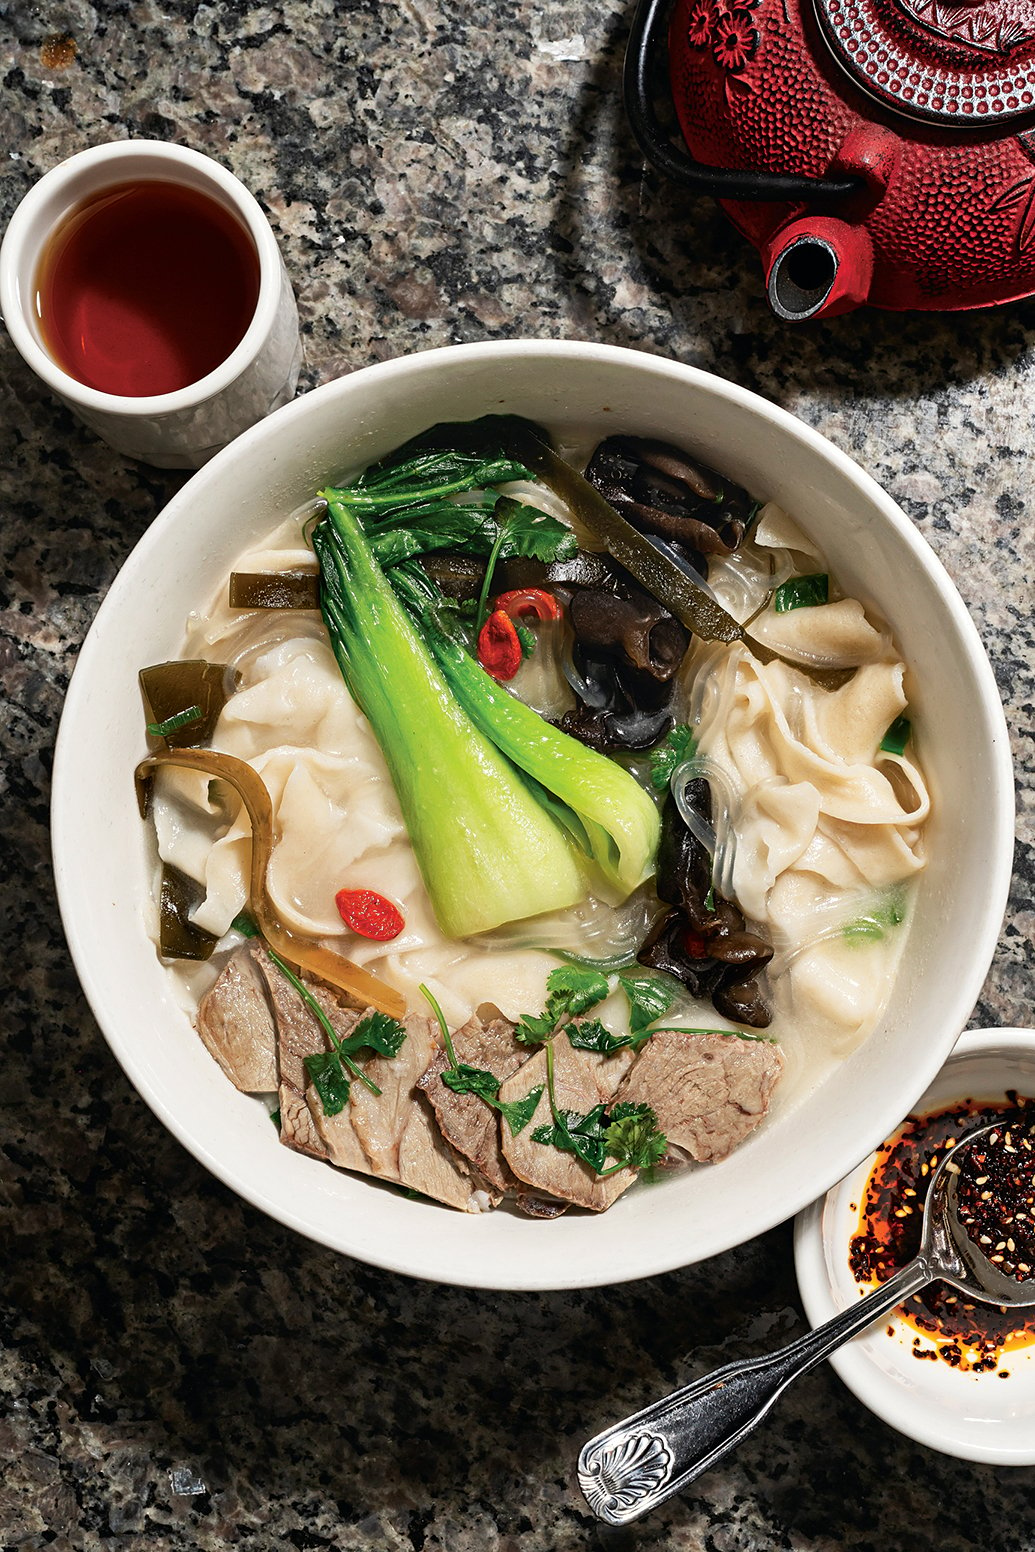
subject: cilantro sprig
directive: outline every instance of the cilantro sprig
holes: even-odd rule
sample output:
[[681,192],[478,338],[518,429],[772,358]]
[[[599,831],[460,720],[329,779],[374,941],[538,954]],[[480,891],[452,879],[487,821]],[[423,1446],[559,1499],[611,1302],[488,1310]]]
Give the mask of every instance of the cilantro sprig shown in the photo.
[[431,1006],[441,1030],[449,1064],[440,1075],[441,1081],[456,1094],[473,1094],[501,1113],[513,1136],[518,1135],[531,1121],[543,1092],[543,1085],[532,1090],[522,1099],[515,1101],[502,1101],[497,1097],[501,1081],[489,1070],[458,1062],[449,1029],[439,1003],[426,985],[421,984],[419,989]]
[[[403,1023],[381,1012],[375,1012],[360,1020],[347,1038],[339,1036],[319,1003],[301,979],[269,944],[264,943],[265,951],[321,1026],[331,1045],[330,1051],[314,1053],[303,1058],[303,1065],[319,1096],[325,1113],[329,1117],[340,1113],[349,1101],[352,1080],[358,1079],[377,1097],[383,1092],[355,1062],[354,1057],[362,1050],[395,1059],[407,1036]],[[259,929],[248,913],[242,912],[230,925],[245,938],[260,937]],[[279,1110],[276,1114],[279,1126]]]
[[542,1044],[561,1024],[586,1012],[608,996],[610,989],[607,977],[598,970],[583,966],[565,964],[551,971],[547,979],[547,1000],[542,1016],[521,1015],[514,1037],[523,1045],[532,1046]]
[[667,1152],[667,1139],[659,1130],[653,1109],[644,1103],[621,1102],[610,1109],[602,1102],[583,1114],[569,1110],[561,1110],[556,1099],[553,1044],[546,1046],[547,1085],[553,1123],[537,1127],[531,1135],[535,1142],[574,1154],[602,1179],[624,1168],[645,1169],[657,1164]]
[[508,497],[499,497],[493,513],[499,525],[496,537],[489,554],[478,602],[475,630],[478,634],[485,622],[497,560],[520,557],[549,562],[571,558],[577,552],[578,542],[572,530],[563,522],[538,509]]

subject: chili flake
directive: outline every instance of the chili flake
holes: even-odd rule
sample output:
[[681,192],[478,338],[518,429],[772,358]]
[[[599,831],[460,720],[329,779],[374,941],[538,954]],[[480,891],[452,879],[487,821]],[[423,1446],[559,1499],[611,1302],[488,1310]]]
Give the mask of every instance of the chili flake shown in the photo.
[[971,1240],[981,1246],[991,1263],[1007,1276],[1019,1281],[1027,1281],[1035,1258],[1035,1182],[1035,1130],[1017,1122],[1004,1122],[970,1150],[960,1166],[957,1187],[957,1211],[959,1220]]
[[[917,1254],[920,1245],[923,1201],[939,1161],[965,1132],[1002,1119],[1003,1126],[1030,1136],[1035,1113],[1035,1099],[1024,1099],[1011,1091],[1004,1102],[990,1105],[971,1100],[923,1115],[911,1115],[893,1137],[880,1147],[861,1201],[859,1230],[850,1242],[849,1265],[858,1283],[879,1286]],[[1035,1309],[997,1307],[975,1301],[937,1281],[899,1305],[896,1315],[918,1333],[912,1348],[915,1358],[945,1362],[954,1368],[975,1373],[997,1370],[1004,1351],[1035,1344]],[[989,1224],[972,1231],[979,1241],[983,1234],[989,1241],[986,1252],[1002,1239],[1005,1249],[993,1253],[1008,1256],[1007,1238],[1022,1246],[1025,1218],[1018,1223],[1002,1225],[1002,1232],[988,1232]],[[976,1186],[987,1169],[979,1164],[974,1173],[974,1187],[979,1197],[990,1185]],[[1016,1251],[1018,1271],[1022,1262],[1035,1266],[1030,1248]],[[1031,1217],[1035,1209],[1022,1206],[1032,1232]]]

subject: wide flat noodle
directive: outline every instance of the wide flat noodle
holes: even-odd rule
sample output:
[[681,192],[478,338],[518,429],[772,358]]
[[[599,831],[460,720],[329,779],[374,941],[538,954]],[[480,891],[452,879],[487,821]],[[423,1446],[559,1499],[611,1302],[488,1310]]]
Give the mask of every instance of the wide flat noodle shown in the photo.
[[[450,1024],[463,1024],[481,1004],[491,1003],[513,1018],[542,1006],[546,977],[557,961],[536,949],[494,950],[445,938],[437,925],[381,751],[368,724],[349,695],[318,616],[300,611],[230,611],[223,589],[207,614],[194,619],[184,654],[227,662],[241,675],[237,693],[226,702],[211,747],[247,761],[262,778],[273,803],[276,841],[267,877],[268,892],[279,917],[290,930],[319,938],[402,993],[413,1010],[427,1007],[418,987],[425,983],[437,997]],[[192,917],[198,925],[221,937],[247,902],[251,827],[236,798],[189,770],[163,769],[155,782],[154,811],[160,856],[202,884],[207,895]],[[373,888],[395,902],[406,921],[403,933],[391,942],[368,940],[346,932],[335,907],[334,894],[342,888]],[[235,570],[276,570],[299,564],[298,525],[291,522],[236,563]]]
[[[843,601],[762,618],[797,622],[796,635],[783,628],[782,644],[796,640],[808,657],[826,662],[841,654],[862,665],[838,691],[824,691],[785,663],[760,664],[744,646],[698,645],[688,669],[690,715],[700,752],[724,772],[735,796],[728,821],[734,831],[733,891],[744,914],[767,930],[776,950],[770,977],[778,1023],[788,1023],[804,1038],[842,1055],[873,1027],[886,999],[904,934],[905,885],[924,865],[922,829],[931,805],[921,771],[912,759],[883,752],[878,748],[889,726],[906,709],[905,671],[888,636],[870,625],[857,602]],[[777,521],[772,536],[784,542],[794,536]]]

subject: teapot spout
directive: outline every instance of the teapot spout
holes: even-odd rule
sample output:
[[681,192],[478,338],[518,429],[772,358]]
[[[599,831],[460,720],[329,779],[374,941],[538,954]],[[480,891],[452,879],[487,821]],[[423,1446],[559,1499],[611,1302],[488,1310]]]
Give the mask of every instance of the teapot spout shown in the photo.
[[795,220],[776,232],[765,253],[767,294],[772,308],[779,317],[791,321],[832,316],[852,310],[867,300],[873,273],[873,253],[871,240],[865,228],[837,219],[817,216]]

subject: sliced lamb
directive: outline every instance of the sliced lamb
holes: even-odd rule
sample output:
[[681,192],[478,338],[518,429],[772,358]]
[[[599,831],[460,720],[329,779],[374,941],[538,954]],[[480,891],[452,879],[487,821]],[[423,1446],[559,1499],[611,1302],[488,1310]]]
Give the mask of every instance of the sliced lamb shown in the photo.
[[698,1162],[714,1162],[726,1157],[762,1120],[783,1066],[783,1055],[777,1043],[719,1034],[666,1031],[653,1034],[615,1096],[616,1102],[647,1103],[653,1110],[659,1127],[672,1147],[681,1149]]
[[[276,1025],[279,1078],[280,1139],[289,1147],[317,1158],[327,1158],[328,1149],[316,1126],[306,1098],[308,1078],[304,1065],[304,1057],[327,1050],[328,1042],[323,1028],[295,989],[261,946],[255,945],[251,951],[267,985]],[[360,1015],[332,995],[329,988],[317,986],[306,977],[307,988],[316,996],[325,1012],[332,1013],[337,1032],[347,1034]]]
[[427,1066],[432,1050],[437,1048],[432,1021],[412,1015],[406,1019],[407,1037],[397,1058],[373,1057],[363,1063],[363,1072],[383,1092],[375,1096],[361,1081],[352,1081],[349,1102],[337,1115],[327,1117],[315,1088],[308,1089],[308,1102],[313,1121],[331,1162],[342,1168],[387,1180],[464,1211],[478,1212],[496,1204],[501,1198],[457,1156],[440,1135],[431,1112],[416,1087],[416,1079]]
[[[553,1123],[547,1088],[546,1049],[541,1049],[501,1086],[498,1097],[508,1102],[525,1098],[537,1085],[545,1088],[531,1122],[514,1138],[507,1127],[501,1128],[502,1148],[507,1163],[516,1176],[539,1193],[599,1212],[608,1208],[636,1178],[636,1170],[626,1168],[602,1179],[578,1157],[533,1139],[536,1128]],[[592,1052],[573,1049],[565,1032],[553,1036],[555,1094],[558,1110],[585,1114],[601,1103],[610,1102],[634,1059],[627,1048],[607,1057]]]
[[360,1084],[353,1084],[350,1102],[351,1124],[367,1158],[370,1173],[463,1210],[477,1212],[499,1200],[499,1193],[487,1195],[484,1181],[453,1151],[435,1125],[430,1108],[415,1086],[438,1050],[437,1027],[435,1020],[412,1014],[404,1021],[408,1036],[395,1059],[373,1058],[363,1069],[383,1093],[376,1097]]
[[[517,1184],[504,1160],[500,1145],[500,1118],[498,1112],[474,1094],[457,1094],[441,1081],[441,1073],[450,1066],[446,1051],[436,1047],[430,1066],[417,1083],[433,1107],[440,1130],[449,1144],[472,1163],[490,1184],[502,1193]],[[529,1051],[514,1039],[515,1024],[500,1017],[486,1024],[474,1016],[451,1036],[457,1062],[489,1071],[502,1082],[529,1058]]]
[[264,980],[248,948],[243,945],[231,955],[215,983],[201,1001],[197,1017],[197,1029],[205,1046],[237,1088],[246,1093],[272,1092],[278,1085],[276,1030]]

